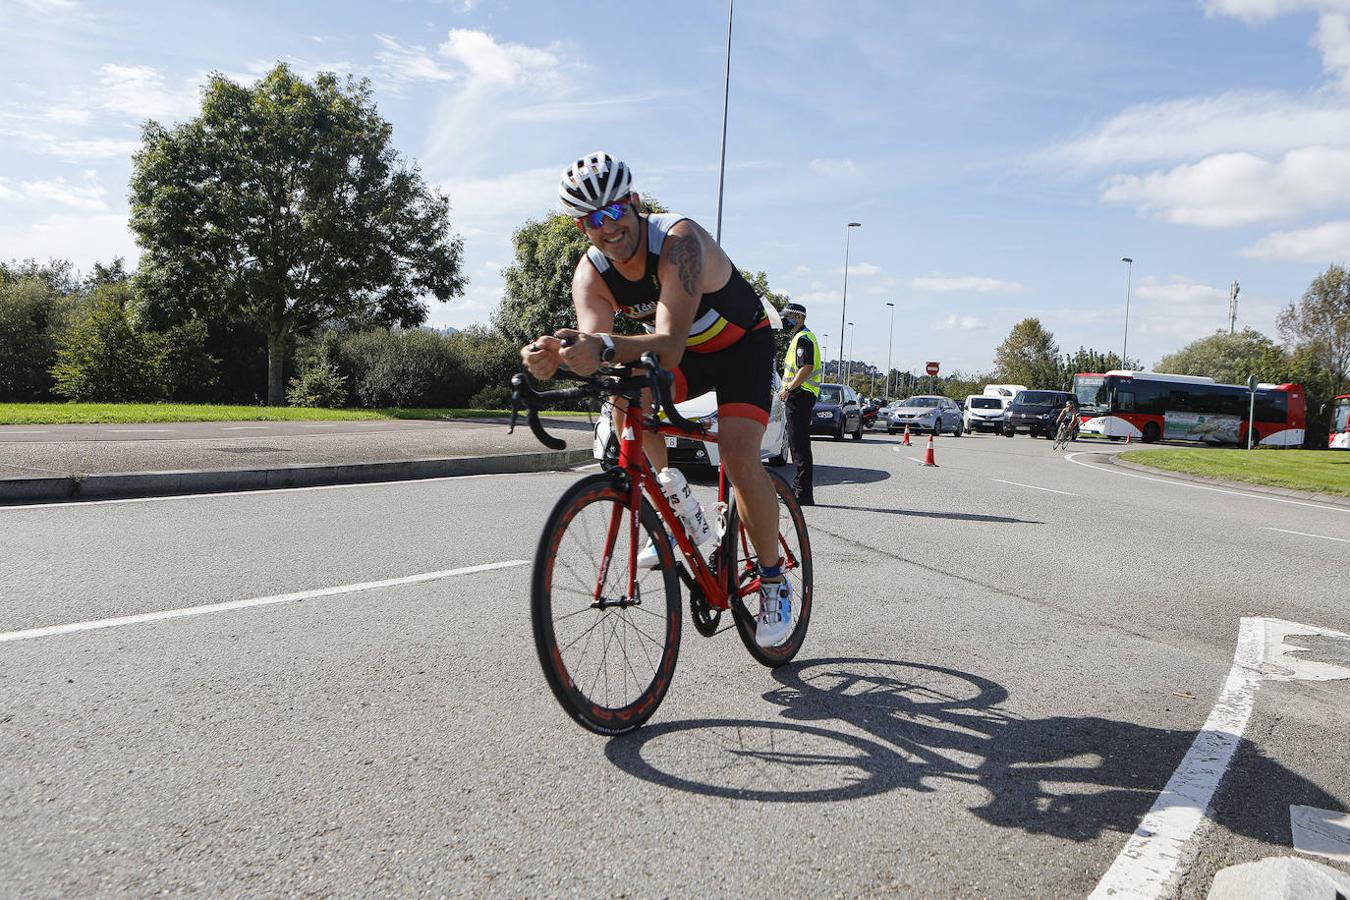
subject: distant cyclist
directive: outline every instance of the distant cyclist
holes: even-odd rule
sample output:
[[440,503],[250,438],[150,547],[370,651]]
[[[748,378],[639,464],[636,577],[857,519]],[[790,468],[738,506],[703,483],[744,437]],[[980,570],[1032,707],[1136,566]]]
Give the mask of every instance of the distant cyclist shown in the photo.
[[[760,449],[770,410],[774,341],[761,300],[713,238],[694,221],[676,214],[644,214],[627,164],[599,151],[578,159],[561,174],[559,200],[592,245],[577,263],[571,287],[578,327],[541,336],[520,351],[526,368],[535,378],[550,379],[563,364],[582,376],[592,374],[602,365],[632,363],[652,351],[674,375],[674,402],[715,389],[718,403],[718,447],[760,564],[761,592],[755,642],[766,648],[780,644],[791,635],[791,587],[783,576],[778,544],[777,493],[760,460]],[[644,434],[644,448],[655,469],[665,468],[668,456],[662,436],[654,431]],[[646,335],[617,335],[611,331],[617,312],[645,326]]]
[[1056,422],[1056,433],[1058,434],[1063,426],[1067,423],[1068,427],[1065,440],[1070,441],[1076,440],[1079,426],[1079,412],[1075,398],[1069,397],[1060,412]]

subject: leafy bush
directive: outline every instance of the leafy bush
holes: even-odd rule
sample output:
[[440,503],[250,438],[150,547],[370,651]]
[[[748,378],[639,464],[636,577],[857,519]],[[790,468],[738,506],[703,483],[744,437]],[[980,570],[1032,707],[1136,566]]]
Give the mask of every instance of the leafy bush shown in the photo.
[[378,329],[344,336],[338,341],[337,360],[340,370],[351,377],[352,390],[359,405],[367,407],[432,407],[448,405],[448,388],[454,372],[454,360],[444,338],[432,332],[421,330],[396,330]]
[[154,332],[139,332],[134,328],[126,310],[132,288],[124,284],[100,286],[91,293],[73,323],[57,340],[56,361],[50,372],[56,380],[52,392],[76,401],[91,402],[161,401],[168,395],[169,386],[163,374],[167,343],[165,336]]
[[50,371],[56,361],[56,337],[65,327],[76,301],[62,296],[55,288],[37,278],[26,277],[11,281],[0,278],[0,401],[29,401],[49,399],[54,381]]
[[509,401],[511,376],[521,370],[519,347],[496,331],[480,326],[473,326],[446,339],[456,359],[456,376],[449,405],[458,407],[491,408],[503,408]]
[[341,374],[334,363],[323,361],[303,368],[298,376],[290,381],[287,396],[288,403],[293,406],[331,408],[340,408],[345,404],[347,397],[347,377]]
[[170,329],[162,335],[163,356],[161,362],[163,379],[169,400],[199,402],[210,398],[212,389],[217,380],[217,367],[220,361],[206,351],[209,331],[205,322],[192,320]]

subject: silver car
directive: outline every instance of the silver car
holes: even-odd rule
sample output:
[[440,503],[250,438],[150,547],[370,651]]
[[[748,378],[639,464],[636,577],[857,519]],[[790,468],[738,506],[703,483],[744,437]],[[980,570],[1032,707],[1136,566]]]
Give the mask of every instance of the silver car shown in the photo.
[[961,408],[949,398],[937,396],[915,396],[896,402],[879,413],[878,420],[883,423],[889,435],[903,431],[907,425],[911,433],[927,432],[937,436],[947,430],[954,436],[961,436],[963,429],[963,418]]

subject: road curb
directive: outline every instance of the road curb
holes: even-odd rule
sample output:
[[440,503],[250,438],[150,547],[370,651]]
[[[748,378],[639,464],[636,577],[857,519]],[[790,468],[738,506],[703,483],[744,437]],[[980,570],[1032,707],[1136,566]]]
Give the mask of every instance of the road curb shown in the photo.
[[1104,461],[1108,464],[1174,480],[1224,487],[1254,493],[1286,498],[1306,499],[1337,506],[1350,507],[1350,498],[1335,495],[1256,485],[1252,484],[1178,473],[1120,459],[1114,452]]
[[0,504],[81,500],[100,500],[363,483],[491,474],[514,474],[565,469],[593,460],[590,448],[560,451],[336,464],[310,464],[282,467],[93,474],[80,476],[28,476],[0,479]]

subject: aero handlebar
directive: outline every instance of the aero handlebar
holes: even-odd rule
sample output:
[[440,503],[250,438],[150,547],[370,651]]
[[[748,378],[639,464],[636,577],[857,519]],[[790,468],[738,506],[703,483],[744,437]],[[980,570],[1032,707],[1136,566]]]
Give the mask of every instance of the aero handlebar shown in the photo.
[[650,388],[656,405],[672,425],[697,437],[705,432],[705,427],[680,415],[670,397],[669,386],[674,382],[672,373],[662,368],[656,355],[650,352],[641,356],[641,369],[627,366],[589,376],[581,376],[562,370],[556,376],[582,382],[576,387],[544,391],[537,389],[535,380],[527,373],[518,373],[511,378],[513,391],[509,434],[514,431],[520,410],[526,411],[528,427],[541,444],[553,450],[563,450],[567,443],[547,433],[540,422],[539,409],[544,403],[619,395],[637,403],[642,387]]

